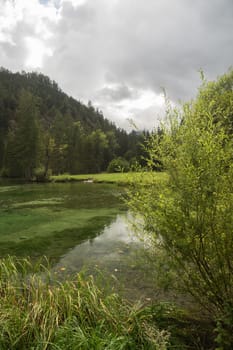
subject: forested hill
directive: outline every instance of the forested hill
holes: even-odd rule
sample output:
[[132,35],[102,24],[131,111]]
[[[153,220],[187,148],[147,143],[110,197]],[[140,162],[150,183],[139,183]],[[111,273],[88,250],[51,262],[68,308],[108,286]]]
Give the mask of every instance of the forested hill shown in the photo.
[[8,176],[32,178],[36,173],[47,176],[49,171],[55,174],[67,172],[72,173],[88,173],[105,171],[113,159],[117,159],[116,164],[123,168],[141,159],[142,151],[141,143],[144,139],[145,134],[134,132],[127,134],[125,130],[119,129],[111,122],[103,117],[102,113],[94,108],[90,102],[87,106],[64,93],[57,84],[48,77],[37,73],[13,73],[1,67],[0,72],[0,163],[1,175]]

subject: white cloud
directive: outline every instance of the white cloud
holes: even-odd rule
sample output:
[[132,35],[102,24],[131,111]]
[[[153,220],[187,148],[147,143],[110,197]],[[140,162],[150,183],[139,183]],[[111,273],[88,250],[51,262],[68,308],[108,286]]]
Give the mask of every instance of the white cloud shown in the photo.
[[32,37],[27,37],[25,38],[26,44],[26,46],[28,50],[28,54],[25,62],[25,66],[32,69],[41,68],[42,68],[43,64],[43,60],[48,56],[52,56],[53,53],[51,48],[47,48],[42,41],[36,38]]
[[66,2],[70,2],[73,6],[74,7],[80,6],[84,4],[84,2],[85,4],[87,0],[61,0],[61,4],[64,4]]
[[185,100],[195,95],[195,90],[199,83],[198,69],[203,68],[208,78],[215,79],[217,75],[224,73],[232,63],[233,49],[233,0],[192,1],[188,0],[155,0],[68,0],[0,0],[0,65],[12,70],[37,69],[48,75],[57,82],[65,92],[85,102],[92,100],[93,104],[100,107],[107,116],[123,126],[129,125],[125,118],[134,118],[139,127],[151,127],[158,115],[163,114],[163,107],[161,103],[161,87],[165,88],[173,100]]
[[[104,115],[108,117],[111,121],[116,121],[119,126],[128,130],[134,129],[135,127],[139,129],[153,129],[163,117],[165,113],[165,102],[163,93],[158,94],[153,91],[148,89],[144,90],[137,90],[131,87],[119,86],[112,84],[106,87],[100,92],[102,93],[95,98],[95,103],[98,108],[104,112]],[[106,95],[101,94],[106,91]]]
[[[52,31],[52,26],[59,21],[59,13],[53,5],[49,3],[45,5],[41,4],[38,0],[19,0],[15,1],[11,0],[0,0],[1,13],[0,18],[0,43],[5,44],[2,48],[2,52],[0,55],[1,65],[6,65],[9,69],[16,69],[17,65],[19,70],[26,68],[31,69],[38,68],[42,68],[44,57],[52,55],[51,39],[54,34]],[[16,58],[11,56],[16,53]]]
[[12,44],[14,44],[14,42],[11,34],[14,29],[19,21],[23,19],[23,16],[22,11],[18,11],[18,10],[15,6],[14,8],[12,1],[6,0],[8,1],[0,1],[1,10],[0,17],[0,42],[8,42]]

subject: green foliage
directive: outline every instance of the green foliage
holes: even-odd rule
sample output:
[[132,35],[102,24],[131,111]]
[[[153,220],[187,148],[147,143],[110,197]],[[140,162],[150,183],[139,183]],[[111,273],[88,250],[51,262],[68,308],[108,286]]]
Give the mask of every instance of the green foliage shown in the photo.
[[129,162],[125,159],[121,157],[120,157],[113,159],[109,164],[107,170],[108,173],[123,172],[128,172],[130,167],[129,164]]
[[18,260],[10,258],[0,261],[0,291],[1,295],[0,304],[0,349],[15,349],[73,349],[92,349],[127,350],[131,349],[166,350],[169,340],[168,332],[158,330],[152,321],[151,317],[136,305],[131,305],[115,294],[107,294],[97,287],[92,276],[85,278],[80,274],[76,276],[72,280],[58,283],[42,264],[32,266],[28,260]]
[[[0,169],[4,168],[3,175],[13,177],[25,177],[29,179],[33,177],[33,168],[38,167],[44,167],[46,178],[49,169],[55,174],[62,174],[67,172],[72,174],[85,173],[93,173],[105,171],[110,161],[117,157],[135,157],[139,163],[143,154],[140,143],[144,141],[145,134],[133,132],[129,134],[118,128],[112,123],[103,117],[102,113],[93,107],[91,103],[86,106],[63,93],[54,81],[41,74],[33,73],[12,73],[4,69],[0,69]],[[38,144],[40,138],[40,150],[39,161],[37,156]],[[30,163],[28,154],[30,149],[32,157]],[[26,108],[28,103],[31,108]]]
[[69,132],[69,140],[68,138],[67,143],[66,162],[68,171],[72,174],[79,174],[83,169],[83,162],[85,150],[84,143],[84,139],[85,137],[83,129],[80,123],[81,122],[76,122],[72,124],[71,124]]
[[18,108],[16,112],[16,118],[15,123],[8,133],[5,157],[5,166],[9,173],[9,175],[14,175],[24,177],[28,180],[33,179],[34,170],[39,163],[41,153],[40,130],[38,119],[38,113],[37,102],[34,96],[30,93],[26,91],[22,91],[20,96]]
[[233,71],[232,68],[229,72],[220,77],[217,81],[208,82],[203,78],[203,83],[200,89],[195,106],[196,111],[201,114],[203,109],[209,111],[213,118],[216,122],[220,122],[226,130],[226,132],[232,134],[233,132],[233,77]]
[[39,167],[35,169],[34,170],[34,175],[37,182],[45,182],[49,181],[51,173],[50,171],[45,169],[45,167],[41,166],[43,167]]
[[[201,88],[196,101],[192,104],[187,104],[179,111],[168,108],[168,121],[163,130],[162,138],[152,135],[149,145],[149,151],[150,157],[147,164],[153,168],[156,159],[160,159],[169,177],[168,183],[159,186],[152,182],[150,187],[137,186],[132,189],[130,203],[133,210],[140,213],[143,217],[145,226],[153,246],[162,251],[167,260],[164,264],[175,270],[179,287],[189,292],[205,308],[209,311],[214,320],[218,320],[218,337],[219,349],[232,349],[233,343],[233,325],[232,321],[233,313],[233,267],[232,263],[233,249],[233,192],[232,137],[229,132],[225,118],[229,113],[229,104],[231,104],[233,94],[232,87],[228,89],[228,84],[220,85],[222,81],[232,81],[232,71],[215,83],[205,84]],[[221,86],[222,94],[212,94],[212,87]],[[217,108],[219,100],[221,100],[221,107]]]
[[90,172],[98,173],[104,170],[104,156],[105,152],[108,148],[108,140],[106,134],[99,129],[98,129],[87,135],[87,136],[84,141],[84,154],[85,160],[83,160],[84,166],[84,173],[92,173]]
[[183,350],[192,349],[200,350],[213,349],[214,347],[213,324],[207,319],[202,315],[198,319],[195,314],[191,313],[179,308],[175,304],[167,302],[161,302],[151,306],[148,311],[152,316],[155,323],[160,329],[165,329],[169,332],[170,336],[169,341],[170,339],[169,349]]

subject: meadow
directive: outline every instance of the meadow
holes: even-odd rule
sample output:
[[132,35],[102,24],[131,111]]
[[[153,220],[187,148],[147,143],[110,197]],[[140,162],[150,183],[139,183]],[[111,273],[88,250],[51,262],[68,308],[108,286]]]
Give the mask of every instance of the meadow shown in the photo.
[[162,172],[139,172],[125,173],[108,173],[90,174],[86,174],[74,175],[66,174],[51,176],[51,180],[55,182],[60,182],[79,181],[83,182],[84,181],[92,181],[96,183],[112,183],[120,185],[128,185],[134,182],[143,182],[143,184],[150,184],[152,179],[157,182],[163,181],[167,179],[166,173]]

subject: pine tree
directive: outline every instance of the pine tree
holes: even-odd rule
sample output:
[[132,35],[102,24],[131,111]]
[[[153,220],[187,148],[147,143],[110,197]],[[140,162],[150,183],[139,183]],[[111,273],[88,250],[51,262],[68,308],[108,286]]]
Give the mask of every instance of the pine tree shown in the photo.
[[38,119],[38,113],[37,100],[30,92],[23,90],[20,96],[18,108],[16,112],[16,122],[12,129],[9,131],[7,140],[5,164],[8,170],[10,176],[19,176],[23,177],[27,180],[31,180],[33,178],[34,170],[39,164],[41,154],[40,129]]

